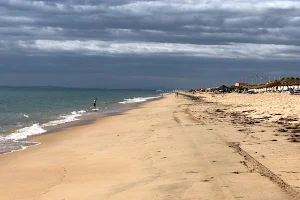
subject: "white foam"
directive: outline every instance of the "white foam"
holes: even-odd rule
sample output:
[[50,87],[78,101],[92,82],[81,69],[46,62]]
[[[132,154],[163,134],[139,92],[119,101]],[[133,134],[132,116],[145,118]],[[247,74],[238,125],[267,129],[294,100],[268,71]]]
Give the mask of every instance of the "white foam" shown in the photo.
[[0,136],[0,141],[2,141],[6,140],[6,138],[2,136]]
[[33,125],[29,127],[25,127],[16,131],[16,132],[9,135],[4,138],[6,139],[15,140],[19,140],[24,139],[30,136],[37,135],[47,132],[38,124],[33,124]]
[[[69,115],[61,115],[58,120],[51,121],[47,123],[40,125],[37,123],[29,127],[24,127],[9,135],[4,137],[0,135],[0,141],[7,141],[16,142],[20,145],[20,149],[16,150],[13,150],[6,153],[9,153],[26,149],[28,147],[27,144],[28,142],[23,140],[31,136],[39,135],[46,132],[45,128],[44,127],[57,125],[78,120],[79,120],[78,117],[82,116],[82,114],[87,112],[85,110],[81,110],[79,111],[74,111]],[[41,144],[39,143],[32,143],[31,141],[29,146],[36,145]],[[27,118],[29,118],[29,116],[25,114],[21,113],[21,115]]]
[[[59,118],[59,119],[48,122],[41,125],[40,125],[37,123],[29,127],[25,127],[20,129],[13,133],[5,137],[0,137],[0,140],[20,140],[28,138],[30,136],[38,135],[46,132],[46,130],[42,128],[49,126],[53,126],[70,122],[74,121],[79,120],[78,117],[80,117],[83,113],[87,112],[85,110],[81,110],[79,111],[74,111],[69,115],[61,115]],[[22,115],[25,116],[25,114]],[[30,117],[27,115],[26,115],[26,116]]]
[[[6,154],[13,153],[14,152],[21,151],[27,148],[28,147],[30,147],[28,146],[24,146],[20,145],[21,148],[16,150],[13,150],[3,153],[3,155]],[[34,146],[39,145],[42,143],[34,142],[30,142],[31,145],[30,146]],[[26,143],[26,141],[23,142]]]
[[22,113],[23,116],[27,118],[29,118],[29,116],[25,114]]
[[86,111],[85,110],[82,110],[78,111],[74,111],[70,113],[74,115],[75,114],[79,114],[86,113]]
[[156,97],[135,97],[131,99],[123,99],[125,100],[118,103],[122,104],[135,103],[137,103],[143,102],[153,99],[161,98],[158,96]]
[[46,123],[42,125],[42,127],[53,126],[66,123],[79,120],[78,117],[82,116],[82,112],[83,113],[87,112],[85,110],[82,110],[78,111],[74,111],[70,113],[72,114],[68,115],[61,115],[58,120],[51,121]]

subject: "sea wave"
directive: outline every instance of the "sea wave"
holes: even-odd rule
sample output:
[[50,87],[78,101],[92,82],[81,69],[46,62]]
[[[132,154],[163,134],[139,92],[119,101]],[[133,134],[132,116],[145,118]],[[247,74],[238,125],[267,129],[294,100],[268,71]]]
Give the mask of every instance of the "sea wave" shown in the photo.
[[19,141],[5,139],[4,137],[0,137],[0,154],[7,154],[12,152],[19,151],[23,150],[30,146],[38,145],[41,143],[35,142],[30,142],[22,140],[17,140]]
[[29,116],[23,113],[22,112],[23,117],[28,118],[29,118]]
[[46,130],[41,127],[38,123],[36,123],[31,126],[22,128],[11,134],[5,137],[5,139],[12,140],[20,140],[25,139],[30,136],[34,135],[38,135],[46,132]]
[[70,113],[74,115],[77,114],[82,114],[88,112],[85,110],[81,110],[79,111],[74,111]]
[[79,120],[78,116],[79,117],[82,116],[83,113],[87,113],[86,112],[85,110],[82,110],[78,111],[74,111],[70,113],[72,114],[68,115],[61,115],[59,118],[59,119],[48,122],[43,124],[42,127],[55,126],[57,125],[66,123]]
[[40,125],[39,123],[36,123],[30,126],[19,129],[15,132],[5,137],[0,137],[0,140],[22,140],[35,135],[39,135],[46,132],[45,127],[53,126],[70,122],[74,121],[79,120],[79,117],[82,116],[83,113],[87,113],[86,112],[85,110],[81,110],[79,111],[74,111],[70,113],[72,114],[66,115],[61,115],[59,118],[59,119],[48,122]]
[[130,99],[125,99],[122,101],[118,103],[122,104],[135,103],[137,103],[144,102],[150,100],[160,98],[160,96],[155,96],[157,97],[135,97],[131,99],[129,98]]
[[0,136],[0,141],[2,141],[6,140],[6,138],[2,136]]

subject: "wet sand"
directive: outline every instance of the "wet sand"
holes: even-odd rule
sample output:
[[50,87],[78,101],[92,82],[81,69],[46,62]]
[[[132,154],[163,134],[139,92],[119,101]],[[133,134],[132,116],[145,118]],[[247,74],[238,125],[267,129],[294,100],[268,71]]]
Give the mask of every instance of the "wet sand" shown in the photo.
[[274,136],[283,132],[275,132],[280,127],[274,127],[266,122],[255,123],[249,122],[246,116],[231,109],[230,104],[215,102],[208,97],[192,99],[181,95],[177,98],[172,95],[163,99],[145,104],[140,108],[129,111],[121,115],[103,118],[89,125],[72,128],[59,132],[34,138],[33,141],[41,142],[41,145],[31,147],[26,150],[0,156],[0,199],[6,200],[27,199],[44,200],[63,199],[67,200],[98,199],[209,199],[291,199],[296,198],[299,184],[299,145],[295,142],[289,142],[284,135]]

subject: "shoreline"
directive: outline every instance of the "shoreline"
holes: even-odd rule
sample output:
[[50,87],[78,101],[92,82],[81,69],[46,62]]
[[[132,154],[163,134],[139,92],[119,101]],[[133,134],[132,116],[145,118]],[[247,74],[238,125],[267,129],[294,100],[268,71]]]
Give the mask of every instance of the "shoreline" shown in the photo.
[[[138,109],[142,107],[143,105],[151,102],[160,100],[160,98],[152,100],[150,100],[145,102],[137,103],[130,105],[130,108],[127,108],[119,111],[115,111],[110,113],[106,113],[100,116],[94,117],[90,119],[86,119],[87,116],[82,116],[77,120],[63,124],[60,124],[53,126],[46,127],[47,130],[48,131],[39,135],[34,135],[28,139],[29,142],[38,140],[39,138],[40,137],[51,134],[57,134],[66,131],[71,131],[70,129],[83,127],[92,125],[106,118],[114,117],[115,116],[126,115],[126,113],[131,111],[132,110]],[[50,128],[50,129],[47,128],[51,127]],[[1,153],[0,156],[2,155]]]
[[[255,124],[232,124],[233,117],[229,108],[222,104],[210,103],[210,99],[204,96],[202,100],[191,100],[181,96],[177,98],[172,94],[165,98],[155,101],[145,103],[139,108],[127,111],[120,115],[102,118],[91,124],[72,128],[51,134],[34,137],[32,141],[39,141],[43,144],[20,151],[0,156],[0,179],[0,192],[3,199],[15,200],[24,199],[46,200],[59,199],[151,199],[214,199],[218,200],[239,198],[248,199],[270,199],[275,200],[284,199],[289,200],[296,196],[273,182],[270,178],[264,176],[258,167],[246,157],[241,155],[233,146],[237,144],[256,160],[283,180],[296,191],[300,174],[288,172],[297,172],[297,160],[291,160],[297,153],[295,149],[296,142],[291,145],[282,138],[275,142],[270,140],[274,137],[274,127],[268,127],[261,123],[259,127]],[[275,152],[276,145],[280,145],[281,149]],[[241,130],[244,125],[246,130]]]
[[[94,123],[98,120],[103,118],[112,116],[121,115],[126,112],[135,109],[139,108],[141,106],[146,103],[159,100],[161,98],[154,98],[148,100],[144,102],[130,103],[125,106],[123,105],[119,110],[102,113],[101,112],[101,111],[96,112],[92,112],[87,115],[83,115],[79,116],[76,120],[64,123],[42,127],[43,128],[45,132],[38,134],[31,135],[27,136],[27,138],[20,140],[24,142],[20,149],[13,150],[4,152],[0,152],[0,156],[6,154],[15,153],[13,152],[21,151],[33,146],[40,145],[40,143],[33,143],[30,141],[36,137],[37,137],[63,131],[75,127],[89,125]],[[11,132],[8,136],[11,134],[16,133],[16,132],[21,129],[16,129],[11,131]]]

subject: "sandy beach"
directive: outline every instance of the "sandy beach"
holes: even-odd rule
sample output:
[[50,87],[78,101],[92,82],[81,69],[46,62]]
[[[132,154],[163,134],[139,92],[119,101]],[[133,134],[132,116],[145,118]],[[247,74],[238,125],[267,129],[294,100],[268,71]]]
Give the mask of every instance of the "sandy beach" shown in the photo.
[[218,200],[231,199],[272,200],[287,199],[299,199],[300,174],[299,163],[299,151],[297,117],[298,112],[296,107],[300,102],[300,98],[283,94],[275,94],[243,95],[233,94],[225,95],[197,94],[192,98],[181,94],[177,97],[171,95],[162,99],[144,104],[140,108],[128,111],[120,115],[103,118],[90,125],[75,127],[59,132],[33,138],[32,140],[42,144],[24,150],[0,156],[0,200],[78,200],[87,199],[91,200],[108,199],[163,199],[167,200],[184,199]]

